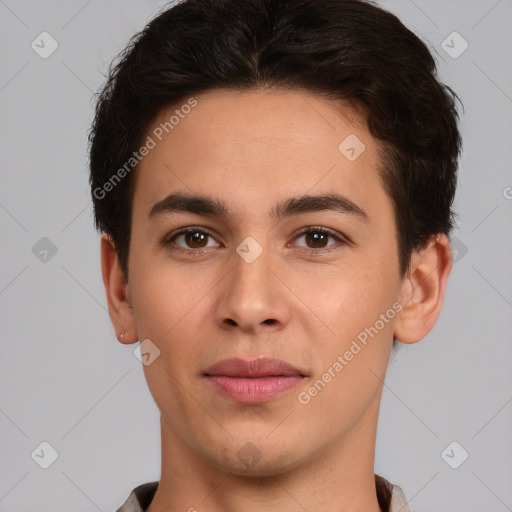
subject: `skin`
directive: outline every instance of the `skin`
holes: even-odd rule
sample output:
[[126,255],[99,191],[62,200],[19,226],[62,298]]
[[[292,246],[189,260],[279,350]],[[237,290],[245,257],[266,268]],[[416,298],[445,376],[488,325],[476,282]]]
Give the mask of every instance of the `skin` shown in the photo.
[[[230,90],[211,91],[197,96],[198,105],[141,161],[135,176],[128,283],[124,279],[112,241],[104,234],[101,244],[103,276],[112,323],[122,344],[150,339],[161,353],[144,371],[148,385],[161,413],[162,469],[160,484],[149,512],[192,510],[211,512],[291,511],[306,510],[379,512],[374,480],[375,439],[381,394],[394,335],[402,343],[414,343],[425,337],[438,319],[452,262],[448,237],[439,234],[425,249],[413,253],[406,277],[399,274],[397,244],[393,207],[379,176],[378,142],[369,134],[363,118],[348,105],[308,93],[273,89],[238,92]],[[298,386],[263,404],[239,404],[219,394],[202,375],[215,362],[234,357],[251,359],[264,356],[288,361],[307,375]],[[297,214],[275,222],[270,215],[272,206],[290,197],[338,193],[366,212],[367,221],[351,214],[328,210]],[[308,390],[366,328],[372,326],[396,302],[403,307],[306,406],[298,401],[298,394]],[[174,211],[148,218],[152,206],[173,192],[209,196],[223,201],[229,212],[226,218]],[[349,161],[337,147],[349,134],[355,134],[366,146],[359,158]],[[212,235],[205,240],[181,236],[163,247],[159,242],[187,225],[198,227]],[[259,243],[263,252],[249,264],[235,250],[249,235]],[[348,243],[343,244],[330,236],[317,238],[299,233],[304,228],[323,226]],[[248,466],[236,453],[250,442],[260,459]],[[147,133],[170,118],[175,106],[160,113]],[[178,250],[196,251],[205,250],[196,256]]]

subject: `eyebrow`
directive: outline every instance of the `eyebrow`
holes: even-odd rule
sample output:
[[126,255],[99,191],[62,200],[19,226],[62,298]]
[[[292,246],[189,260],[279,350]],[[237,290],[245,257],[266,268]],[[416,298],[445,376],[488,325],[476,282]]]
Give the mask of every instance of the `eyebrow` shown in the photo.
[[[369,222],[369,216],[363,209],[345,197],[334,193],[321,195],[307,195],[289,198],[273,207],[269,213],[274,222],[278,222],[284,218],[306,213],[325,211],[334,211],[352,216],[358,220]],[[148,215],[149,220],[168,213],[181,212],[214,217],[225,218],[229,217],[229,209],[224,202],[216,198],[198,195],[192,195],[175,192],[154,204]]]

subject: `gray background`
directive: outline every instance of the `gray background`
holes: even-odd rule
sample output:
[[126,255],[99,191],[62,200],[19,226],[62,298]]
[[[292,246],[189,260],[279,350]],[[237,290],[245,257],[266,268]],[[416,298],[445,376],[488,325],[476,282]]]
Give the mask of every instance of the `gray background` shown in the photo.
[[[94,231],[87,172],[86,133],[92,119],[92,95],[103,82],[108,63],[164,4],[155,0],[104,1],[96,0],[50,1],[0,0],[0,174],[0,221],[2,240],[0,275],[1,352],[0,367],[0,511],[112,511],[119,507],[134,486],[160,477],[160,447],[158,413],[147,388],[140,362],[133,355],[134,346],[118,344],[107,313],[99,259],[99,235]],[[436,52],[441,78],[456,90],[466,107],[461,124],[465,143],[456,205],[459,215],[456,245],[457,255],[440,320],[425,340],[412,346],[401,345],[390,362],[382,401],[375,470],[403,488],[413,512],[439,511],[494,512],[512,510],[512,270],[512,59],[512,0],[464,1],[384,0],[379,3],[394,12]],[[60,45],[52,55],[43,60],[30,46],[46,30]],[[50,450],[38,446],[46,440],[59,454],[48,470],[38,465],[49,461]],[[465,43],[453,33],[458,32],[470,47],[455,59]],[[465,449],[470,455],[456,470],[449,467],[460,463]],[[444,451],[455,440],[455,448]]]

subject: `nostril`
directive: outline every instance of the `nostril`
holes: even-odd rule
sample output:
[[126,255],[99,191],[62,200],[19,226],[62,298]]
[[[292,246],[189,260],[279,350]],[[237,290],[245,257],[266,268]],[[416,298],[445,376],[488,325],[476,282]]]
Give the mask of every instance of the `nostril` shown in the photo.
[[[227,324],[232,326],[236,326],[241,325],[234,320],[230,318],[227,318],[223,321]],[[275,319],[267,319],[263,321],[260,323],[263,324],[273,325],[277,323],[277,320]]]

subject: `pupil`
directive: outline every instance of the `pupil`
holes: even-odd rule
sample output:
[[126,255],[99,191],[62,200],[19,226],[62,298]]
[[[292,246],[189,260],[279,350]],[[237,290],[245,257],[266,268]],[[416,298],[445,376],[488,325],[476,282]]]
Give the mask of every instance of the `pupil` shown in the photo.
[[197,244],[199,244],[206,239],[206,236],[203,234],[199,232],[190,232],[192,233],[188,233],[189,237],[189,241],[191,238],[191,243],[192,245]]
[[324,242],[326,238],[326,235],[323,233],[316,232],[308,234],[309,237],[313,239],[313,244],[322,244],[322,242]]

